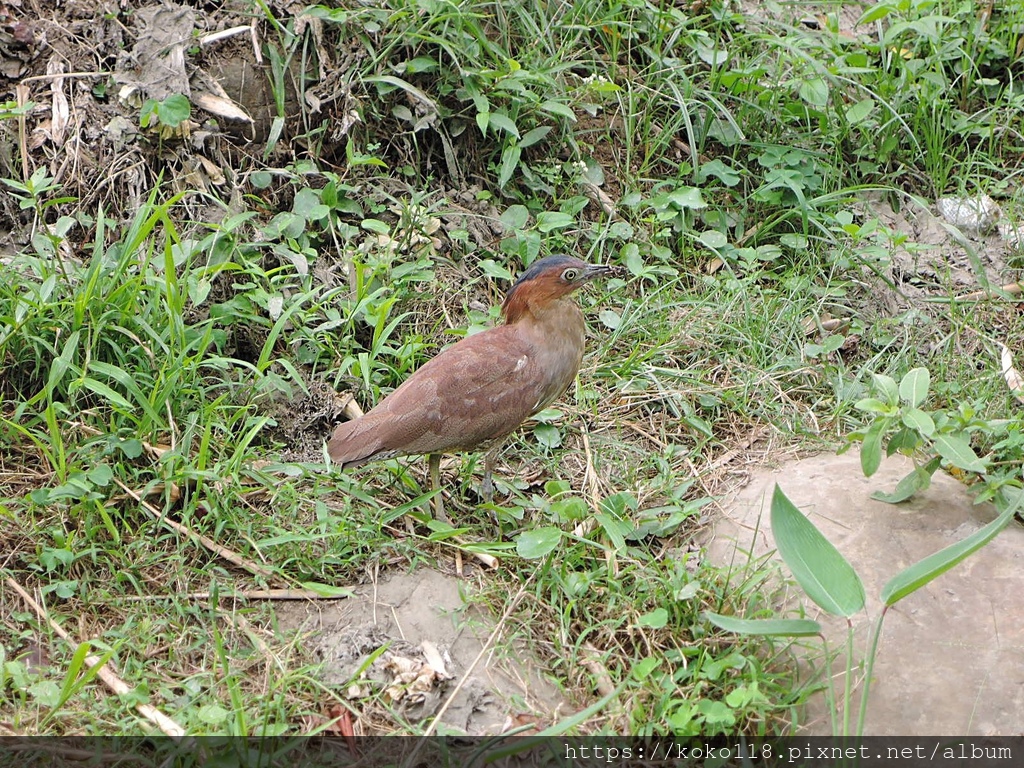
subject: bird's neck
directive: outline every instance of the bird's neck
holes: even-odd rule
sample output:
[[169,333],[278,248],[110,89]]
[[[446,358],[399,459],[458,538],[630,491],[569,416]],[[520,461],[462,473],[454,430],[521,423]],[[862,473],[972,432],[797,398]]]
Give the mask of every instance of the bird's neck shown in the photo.
[[530,297],[502,308],[506,325],[516,326],[526,335],[547,349],[569,360],[581,357],[585,334],[585,325],[582,313],[574,301],[568,295],[555,299],[548,299],[542,302]]
[[582,313],[568,295],[557,296],[540,294],[535,291],[525,295],[520,292],[514,292],[506,298],[501,311],[506,325],[517,325],[522,323],[543,325],[558,324],[564,319],[569,320],[571,325],[575,325],[574,320],[579,318],[579,327],[582,328]]
[[536,404],[536,411],[545,408],[560,396],[571,384],[575,378],[582,359],[585,339],[585,325],[582,313],[576,304],[568,296],[540,303],[528,300],[519,306],[521,310],[513,314],[506,313],[506,324],[512,326],[521,340],[527,344],[538,370],[544,371],[545,379]]

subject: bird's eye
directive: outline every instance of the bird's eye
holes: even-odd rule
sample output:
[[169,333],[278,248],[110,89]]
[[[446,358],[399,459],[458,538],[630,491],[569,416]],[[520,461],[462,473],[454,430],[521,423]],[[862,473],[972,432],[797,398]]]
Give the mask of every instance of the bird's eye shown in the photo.
[[571,267],[564,270],[561,277],[564,281],[569,283],[574,282],[578,278],[579,274],[579,270]]

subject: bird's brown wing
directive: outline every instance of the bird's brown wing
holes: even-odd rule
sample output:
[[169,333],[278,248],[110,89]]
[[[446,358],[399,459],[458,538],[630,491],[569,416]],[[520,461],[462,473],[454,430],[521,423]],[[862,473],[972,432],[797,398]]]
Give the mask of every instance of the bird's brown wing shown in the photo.
[[338,425],[327,447],[332,458],[345,466],[356,466],[373,459],[408,454],[442,453],[468,450],[506,436],[533,413],[543,398],[546,382],[545,373],[537,361],[538,353],[513,326],[503,325],[463,339],[425,364],[398,388],[361,419]]

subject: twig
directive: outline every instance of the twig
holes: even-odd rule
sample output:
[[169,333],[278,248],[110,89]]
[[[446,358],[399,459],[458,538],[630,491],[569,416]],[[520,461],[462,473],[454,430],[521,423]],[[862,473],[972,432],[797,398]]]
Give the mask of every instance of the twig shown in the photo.
[[178,532],[196,540],[208,549],[233,564],[246,570],[255,575],[259,575],[269,579],[275,578],[273,572],[258,565],[244,558],[233,551],[196,532],[185,526],[172,520],[160,512],[115,476],[114,481],[130,496],[137,501],[151,517]]
[[62,73],[54,73],[37,75],[24,78],[20,81],[20,84],[36,81],[50,80],[58,78],[74,78],[97,77],[107,76],[115,73],[104,71],[80,71],[82,72]]
[[[52,629],[57,634],[74,648],[79,645],[68,632],[58,625],[34,599],[12,577],[8,577],[5,582],[21,596],[24,601],[34,610],[41,620],[45,621]],[[174,737],[182,737],[187,734],[180,725],[151,705],[140,703],[135,708],[145,718],[156,725],[166,735]],[[109,689],[121,697],[131,694],[133,689],[106,665],[101,665],[98,657],[89,654],[84,661],[91,668],[98,667],[98,676]]]
[[[352,595],[348,593],[325,595],[310,589],[273,589],[269,590],[256,590],[216,594],[220,600],[266,600],[275,601],[347,599]],[[214,594],[209,592],[193,592],[184,594],[164,595],[133,595],[99,601],[111,603],[130,602],[146,602],[167,599],[188,599],[207,600]]]
[[[998,293],[993,290],[982,290],[955,297],[954,301],[979,301],[988,298],[998,298]],[[1000,287],[999,290],[1012,296],[1021,294],[1024,289],[1024,285],[1020,282],[1015,282]]]
[[22,161],[23,182],[27,183],[30,177],[29,168],[27,142],[27,123],[24,109],[29,100],[30,93],[30,89],[21,82],[15,87],[17,103],[20,113],[18,117],[19,145]]
[[9,751],[30,750],[34,753],[38,752],[47,753],[70,760],[87,761],[91,764],[98,762],[123,764],[139,763],[143,765],[149,765],[153,762],[148,757],[129,753],[99,752],[92,750],[69,747],[58,744],[48,744],[40,743],[41,739],[16,737],[12,738],[0,738],[0,751]]
[[612,681],[607,669],[601,660],[599,652],[591,643],[587,642],[583,644],[584,655],[583,661],[584,666],[594,675],[597,689],[599,694],[603,697],[613,694],[615,690],[615,686]]

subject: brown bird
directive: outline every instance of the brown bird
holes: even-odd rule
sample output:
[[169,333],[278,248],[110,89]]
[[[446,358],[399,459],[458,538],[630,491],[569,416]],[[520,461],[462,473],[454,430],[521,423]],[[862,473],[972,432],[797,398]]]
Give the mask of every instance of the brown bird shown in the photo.
[[361,418],[338,425],[328,443],[328,455],[343,468],[356,467],[370,461],[412,454],[428,454],[435,513],[439,519],[446,520],[439,490],[440,454],[482,449],[486,451],[482,494],[489,502],[493,495],[492,470],[498,451],[509,434],[530,417],[558,399],[575,379],[583,356],[585,329],[583,314],[569,295],[589,281],[613,271],[611,267],[591,264],[563,254],[539,259],[520,276],[506,296],[501,309],[503,324],[460,340],[420,367],[414,374]]

